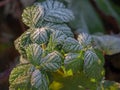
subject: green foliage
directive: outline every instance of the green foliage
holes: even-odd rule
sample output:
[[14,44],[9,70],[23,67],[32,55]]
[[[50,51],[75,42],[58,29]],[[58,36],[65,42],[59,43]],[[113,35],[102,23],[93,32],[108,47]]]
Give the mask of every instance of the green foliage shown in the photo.
[[73,13],[68,9],[66,9],[64,4],[57,1],[51,0],[47,0],[47,2],[43,2],[42,5],[43,5],[45,10],[47,13],[46,13],[44,18],[45,20],[46,21],[58,23],[68,22],[72,20],[74,17]]
[[69,37],[65,40],[65,43],[63,45],[63,50],[66,52],[73,52],[80,51],[82,47],[80,45],[78,41],[73,38]]
[[43,50],[42,49],[39,45],[35,44],[30,44],[32,45],[29,45],[26,49],[27,58],[30,62],[31,63],[35,65],[39,65],[40,64],[40,60],[42,55]]
[[71,28],[67,26],[69,25],[62,23],[61,24],[55,23],[51,23],[47,22],[43,24],[43,27],[47,28],[49,31],[49,32],[60,31],[61,31],[65,34],[70,37],[73,37],[74,36],[72,32],[71,33]]
[[64,62],[66,70],[68,70],[72,69],[73,73],[74,72],[82,71],[83,69],[84,60],[82,50],[80,54],[78,53],[68,53],[65,58]]
[[44,70],[51,71],[55,71],[59,69],[61,67],[62,61],[61,55],[56,51],[55,51],[51,53],[50,53],[40,61],[41,63],[41,68]]
[[41,25],[43,16],[44,16],[44,9],[42,5],[41,4],[37,4],[30,7],[28,7],[23,11],[23,15],[22,16],[26,18],[23,18],[23,21],[27,26],[32,27],[37,27]]
[[[92,81],[92,79],[87,77],[86,74],[85,74],[82,72],[80,73],[75,74],[72,76],[65,77],[57,73],[53,74],[54,79],[55,83],[54,81],[50,86],[50,90],[88,90],[86,89],[93,90],[98,90],[96,89],[98,84],[97,83]],[[59,84],[56,88],[54,85],[58,84]],[[57,74],[57,78],[56,76]]]
[[35,43],[40,44],[47,43],[48,39],[47,30],[44,28],[42,28],[38,29],[40,28],[37,29],[32,32],[30,37],[33,43]]
[[39,3],[39,2],[34,4],[34,5],[25,9],[22,16],[23,16],[23,21],[27,26],[32,27],[38,27],[42,26],[43,22],[44,23],[43,21],[51,22],[56,23],[62,23],[71,21],[74,17],[73,13],[68,9],[66,9],[64,4],[57,1],[52,0],[48,0],[45,2]]
[[49,82],[47,76],[38,70],[36,70],[32,73],[31,80],[31,85],[35,88],[37,89],[35,90],[48,90],[48,86]]
[[[86,51],[85,53],[84,60],[85,58],[84,63],[84,70],[87,76],[95,79],[96,80],[101,80],[102,74],[104,75],[104,73],[102,73],[103,71],[102,67],[103,69],[103,64],[96,54],[94,54],[96,53],[90,50]],[[96,74],[97,74],[97,75],[96,76]]]
[[29,7],[24,10],[22,17],[23,17],[23,21],[30,29],[28,30],[19,37],[15,42],[15,46],[21,55],[20,58],[20,64],[13,69],[10,76],[9,80],[10,84],[10,90],[88,90],[86,89],[93,90],[97,90],[99,87],[102,88],[101,84],[104,76],[104,68],[103,70],[104,60],[102,56],[103,56],[93,44],[94,38],[93,40],[90,34],[84,33],[79,34],[77,39],[75,39],[70,27],[68,27],[67,23],[75,18],[72,12],[68,9],[66,7],[64,4],[56,0],[47,0],[45,1],[40,3],[40,2],[35,3],[34,5]]
[[10,90],[19,90],[19,88],[22,88],[20,90],[24,90],[30,88],[31,88],[30,85],[30,79],[32,78],[30,78],[33,71],[34,71],[34,67],[30,64],[23,64],[25,65],[20,65],[13,69],[11,73],[9,81],[11,85],[10,86]]
[[56,50],[60,50],[62,46],[62,45],[64,42],[64,41],[67,37],[64,33],[60,31],[55,31],[57,32],[53,32],[50,36],[50,38],[47,48],[47,50],[52,51]]
[[24,56],[25,56],[25,47],[29,45],[30,44],[31,44],[30,36],[31,30],[27,30],[27,31],[23,33],[20,37],[16,39],[14,43],[15,43],[15,47],[19,52],[21,54]]
[[84,48],[91,46],[92,42],[92,40],[91,36],[86,33],[82,33],[78,35],[78,40],[81,46]]

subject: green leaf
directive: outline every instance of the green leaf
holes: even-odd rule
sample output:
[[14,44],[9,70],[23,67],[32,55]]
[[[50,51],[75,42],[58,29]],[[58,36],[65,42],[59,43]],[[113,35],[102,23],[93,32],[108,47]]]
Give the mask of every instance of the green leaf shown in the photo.
[[22,19],[25,24],[30,27],[40,27],[41,25],[44,14],[44,7],[39,3],[40,4],[36,4],[32,6],[28,7],[25,9],[24,10],[22,15]]
[[46,29],[47,28],[38,28],[36,29],[32,32],[30,37],[33,43],[41,44],[46,43],[47,43],[48,39],[48,33]]
[[55,33],[54,31],[52,35],[51,35],[53,43],[62,44],[64,43],[64,40],[68,37],[61,31],[55,31]]
[[61,50],[62,46],[63,46],[64,40],[68,37],[61,31],[55,31],[51,34],[47,48],[47,50],[51,51],[56,50]]
[[87,76],[91,78],[93,78],[97,80],[101,80],[103,76],[103,71],[104,73],[103,68],[103,63],[102,62],[98,57],[95,52],[94,52],[90,50],[89,50],[85,52],[84,59],[84,71]]
[[61,53],[56,52],[58,51],[53,51],[55,52],[50,53],[46,56],[43,58],[42,59],[40,63],[40,67],[44,70],[49,71],[55,71],[61,67],[62,63],[62,58],[60,54]]
[[78,40],[81,46],[86,47],[90,45],[92,40],[91,37],[91,36],[86,33],[82,33],[78,35]]
[[23,33],[20,37],[16,39],[14,43],[15,44],[15,48],[19,51],[20,55],[21,53],[24,57],[26,53],[25,54],[25,49],[28,45],[32,43],[30,39],[31,30],[27,30],[27,31]]
[[40,63],[41,58],[43,50],[42,49],[40,46],[41,45],[36,44],[32,44],[30,45],[26,48],[27,58],[33,65],[39,65]]
[[46,0],[46,1],[42,3],[42,4],[44,8],[47,13],[45,13],[44,21],[45,20],[50,22],[59,23],[68,22],[74,19],[74,16],[71,10],[65,8],[65,6],[61,3],[57,1],[53,0]]
[[85,57],[84,63],[85,61],[85,66],[89,67],[92,66],[93,62],[98,62],[99,60],[99,59],[95,53],[93,51],[89,50],[85,52],[85,54],[84,59]]
[[32,87],[34,87],[38,90],[48,90],[48,87],[49,81],[46,75],[41,72],[42,71],[36,70],[32,73],[31,79],[31,83]]
[[44,27],[49,28],[51,32],[58,31],[58,30],[61,31],[69,37],[74,37],[74,36],[70,28],[65,24],[60,24],[50,23],[46,22],[48,23],[44,23],[43,26]]
[[29,46],[27,45],[31,44],[30,35],[32,31],[30,30],[28,30],[22,34],[20,38],[21,39],[21,43],[22,47]]
[[80,51],[82,48],[77,40],[73,39],[75,38],[68,37],[64,42],[63,49],[65,52],[73,52]]
[[18,90],[18,88],[21,88],[21,90],[29,89],[30,87],[30,79],[31,75],[34,70],[34,67],[30,64],[23,64],[25,65],[20,65],[13,69],[10,75],[9,81],[10,83],[10,88],[15,88],[13,89],[11,89],[9,90],[13,90],[16,89],[14,90]]
[[75,72],[83,70],[84,61],[83,58],[83,53],[78,54],[80,53],[68,53],[65,58],[64,62],[66,70],[67,69],[68,70],[72,69],[73,72]]

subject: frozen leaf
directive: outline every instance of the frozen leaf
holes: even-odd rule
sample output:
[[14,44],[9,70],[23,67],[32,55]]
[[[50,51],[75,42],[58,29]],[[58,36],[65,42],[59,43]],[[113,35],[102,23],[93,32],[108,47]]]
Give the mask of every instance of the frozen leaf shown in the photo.
[[53,43],[63,44],[65,39],[68,37],[62,32],[60,31],[55,31],[55,33],[54,31],[52,35],[51,35]]
[[74,72],[81,71],[83,68],[84,61],[82,55],[83,57],[83,53],[79,54],[80,53],[68,53],[66,57],[65,58],[64,63],[67,70],[68,70],[72,69],[73,71]]
[[94,78],[98,80],[100,80],[102,76],[103,66],[104,65],[98,57],[95,52],[94,52],[90,50],[89,50],[85,52],[84,59],[84,70],[86,75],[92,78]]
[[82,33],[78,35],[78,40],[81,46],[86,47],[91,44],[92,38],[91,40],[91,36],[86,33]]
[[67,9],[58,9],[56,10],[51,10],[47,12],[49,13],[46,13],[45,18],[46,22],[47,21],[58,23],[68,22],[72,20],[73,20],[73,15],[71,11]]
[[61,3],[57,1],[51,0],[46,0],[46,1],[42,3],[43,7],[44,7],[46,12],[45,15],[44,19],[47,21],[52,22],[59,23],[68,22],[74,19],[74,16],[71,10],[65,8],[65,6]]
[[23,21],[27,26],[32,27],[37,27],[41,26],[42,21],[44,14],[44,10],[43,6],[39,3],[40,4],[36,4],[32,6],[28,7],[25,9],[24,10],[22,16]]
[[49,42],[47,46],[47,50],[51,51],[56,50],[61,50],[61,49],[63,45],[64,41],[67,37],[62,31],[54,31],[51,35],[49,41]]
[[62,63],[62,59],[60,53],[57,52],[57,51],[53,51],[55,52],[50,53],[46,56],[43,58],[42,57],[41,64],[40,65],[43,70],[50,71],[55,71],[61,67]]
[[33,43],[41,44],[46,43],[47,43],[48,39],[48,33],[46,29],[47,28],[38,28],[36,29],[31,33],[30,37]]
[[30,82],[31,73],[34,71],[34,67],[32,65],[28,64],[23,64],[25,65],[20,65],[13,69],[10,76],[9,80],[10,84],[10,88],[15,88],[12,90],[16,89],[14,90],[18,90],[18,88],[21,88],[23,90],[27,88],[28,90],[29,88],[27,87],[31,85],[29,84]]
[[89,67],[93,65],[92,64],[95,62],[98,62],[99,60],[99,59],[96,54],[92,51],[89,50],[85,52],[85,54],[84,59],[85,57],[84,63],[85,61],[85,66]]
[[58,31],[58,30],[61,31],[69,37],[74,37],[74,36],[70,28],[65,24],[58,24],[50,23],[46,23],[42,25],[44,26],[43,27],[49,28],[51,32]]
[[32,44],[30,45],[26,48],[26,52],[28,61],[32,62],[31,63],[35,65],[39,65],[40,64],[41,56],[43,52],[42,47],[41,49],[40,45],[36,44]]
[[19,52],[21,54],[24,56],[25,56],[25,49],[28,45],[32,43],[30,39],[31,30],[28,30],[22,34],[19,38],[15,40],[14,45],[15,43],[15,47]]
[[32,87],[34,87],[38,90],[48,90],[48,86],[49,82],[47,76],[40,71],[36,69],[32,74],[31,79],[31,83]]
[[67,52],[73,52],[80,51],[82,48],[77,40],[73,39],[75,38],[68,37],[64,42],[63,49]]

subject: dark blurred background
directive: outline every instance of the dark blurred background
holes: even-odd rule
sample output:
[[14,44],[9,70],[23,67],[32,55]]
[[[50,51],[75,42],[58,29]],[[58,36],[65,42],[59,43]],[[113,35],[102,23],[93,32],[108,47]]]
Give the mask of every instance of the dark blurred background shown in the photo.
[[[34,0],[0,0],[0,90],[8,90],[9,85],[8,80],[10,72],[12,69],[17,63],[19,55],[19,53],[15,50],[14,45],[14,40],[20,36],[28,27],[23,24],[21,15],[24,8],[32,4],[36,1]],[[94,31],[94,27],[90,24],[92,23],[89,24],[89,21],[85,20],[88,25],[88,29],[90,30],[93,29],[92,34],[95,30],[95,32],[102,32],[109,35],[114,34],[120,36],[119,34],[120,32],[120,21],[119,23],[120,15],[120,0],[106,0],[106,2],[103,0],[72,0],[76,2],[78,1],[78,4],[82,5],[82,4],[87,7],[87,3],[91,8],[86,8],[85,11],[87,12],[86,10],[90,11],[91,9],[92,8],[95,14],[89,13],[90,14],[94,17],[93,15],[96,15],[98,19],[98,24],[99,22],[100,20],[100,25],[99,23],[98,26]],[[106,61],[105,64],[106,75],[106,79],[115,81],[120,82],[120,53],[116,53],[118,54],[110,55],[106,55],[104,56]],[[112,8],[114,11],[114,13],[111,9],[111,12],[106,13],[107,11],[107,7],[108,9]],[[65,2],[66,3],[70,1],[71,0],[60,0]],[[111,6],[109,7],[108,2],[109,2]],[[79,1],[81,1],[81,3],[79,3]],[[85,2],[83,3],[82,1],[83,1]],[[88,20],[90,18],[89,16]],[[115,15],[116,14],[117,14],[117,16]],[[38,0],[40,1],[42,0]],[[108,6],[106,6],[107,4]],[[81,6],[80,8],[82,8]],[[90,22],[92,22],[91,20]],[[92,24],[94,24],[93,22]],[[84,12],[84,9],[83,10]]]

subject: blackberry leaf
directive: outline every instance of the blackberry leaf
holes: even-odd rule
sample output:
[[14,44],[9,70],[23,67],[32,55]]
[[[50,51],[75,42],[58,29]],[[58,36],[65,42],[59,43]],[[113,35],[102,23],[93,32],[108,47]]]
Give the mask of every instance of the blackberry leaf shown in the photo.
[[39,65],[40,63],[41,58],[43,51],[41,47],[39,46],[41,45],[36,44],[32,44],[30,45],[26,48],[27,60],[30,61],[31,64],[35,65]]
[[90,35],[86,33],[82,33],[78,35],[78,40],[80,44],[82,47],[86,47],[90,45],[91,45],[92,39]]
[[31,39],[33,43],[41,44],[46,43],[47,43],[48,39],[48,33],[46,29],[47,28],[38,28],[34,30],[30,36]]
[[42,3],[43,7],[44,7],[46,12],[45,15],[44,19],[47,21],[57,23],[61,23],[68,22],[74,19],[74,16],[71,10],[65,8],[65,6],[61,3],[57,1],[51,0],[46,0],[46,1]]
[[73,72],[75,72],[83,70],[83,67],[84,61],[82,57],[84,56],[82,54],[84,53],[78,54],[80,53],[68,53],[66,57],[65,58],[64,62],[66,70],[67,69],[68,70],[72,69]]
[[19,51],[20,55],[21,53],[24,57],[26,55],[25,50],[25,49],[28,45],[32,43],[30,38],[31,30],[27,30],[27,31],[23,33],[20,37],[16,39],[14,43],[15,44],[15,48]]
[[64,41],[67,37],[62,31],[56,31],[52,33],[50,37],[49,42],[47,46],[47,50],[51,51],[56,50],[61,50],[61,49],[63,45]]
[[31,74],[34,70],[34,67],[30,64],[26,64],[24,65],[20,65],[13,69],[11,73],[9,81],[10,83],[10,90],[15,90],[13,89],[18,90],[20,87],[20,90],[29,89],[30,87],[30,83],[29,85],[30,81]]
[[36,4],[32,6],[28,7],[25,9],[24,10],[22,15],[22,19],[25,24],[30,27],[40,27],[42,23],[42,21],[44,14],[44,7],[39,3],[40,4]]
[[44,22],[43,27],[49,28],[51,32],[57,31],[61,31],[69,37],[74,37],[74,36],[70,28],[65,24],[61,24],[49,23],[45,23]]
[[36,88],[38,90],[48,90],[48,87],[49,81],[47,77],[47,76],[37,69],[32,73],[31,79],[31,83],[32,87]]
[[43,70],[48,71],[55,71],[61,67],[62,63],[62,59],[60,53],[59,53],[56,51],[53,52],[48,54],[46,57],[42,58],[40,66]]
[[[93,78],[97,80],[98,80],[102,79],[103,65],[102,61],[100,60],[96,54],[97,53],[92,52],[94,51],[89,50],[85,52],[84,59],[84,70],[86,74],[88,77]],[[97,74],[97,75],[96,76],[96,74]]]
[[73,39],[75,38],[68,37],[64,42],[63,49],[64,50],[67,52],[76,52],[81,50],[82,48],[77,40]]

